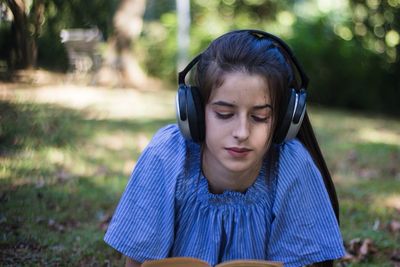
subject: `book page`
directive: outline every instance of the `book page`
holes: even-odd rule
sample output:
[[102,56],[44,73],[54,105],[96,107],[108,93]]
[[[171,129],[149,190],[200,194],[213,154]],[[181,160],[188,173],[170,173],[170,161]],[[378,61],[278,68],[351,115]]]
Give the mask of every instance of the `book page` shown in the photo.
[[168,258],[164,259],[149,261],[144,262],[141,266],[144,267],[210,267],[210,265],[206,262],[199,259],[187,257],[171,257],[173,258]]
[[280,262],[269,261],[257,260],[232,260],[234,261],[229,261],[216,265],[216,267],[283,267],[283,264]]
[[[141,266],[144,267],[211,267],[208,263],[199,259],[188,257],[173,257],[164,259],[148,261],[144,262]],[[283,264],[280,262],[269,261],[259,260],[233,260],[218,264],[216,267],[283,267]]]

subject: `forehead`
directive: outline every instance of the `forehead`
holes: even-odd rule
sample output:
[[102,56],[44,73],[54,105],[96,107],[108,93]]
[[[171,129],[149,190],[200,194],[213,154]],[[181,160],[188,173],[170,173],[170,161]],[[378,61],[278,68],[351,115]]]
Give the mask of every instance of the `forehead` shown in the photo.
[[246,72],[240,71],[224,73],[221,78],[221,82],[212,91],[210,97],[210,102],[214,101],[223,100],[233,102],[251,102],[255,104],[261,104],[270,103],[270,94],[268,84],[266,79],[264,76],[257,74],[251,74]]

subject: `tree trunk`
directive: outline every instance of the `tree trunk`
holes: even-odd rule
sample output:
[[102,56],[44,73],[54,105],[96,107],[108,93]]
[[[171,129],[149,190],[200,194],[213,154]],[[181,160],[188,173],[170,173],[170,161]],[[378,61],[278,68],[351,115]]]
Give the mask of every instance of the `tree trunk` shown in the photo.
[[121,0],[113,20],[115,30],[114,34],[109,41],[109,45],[111,49],[107,54],[105,60],[105,64],[98,73],[97,82],[98,84],[109,85],[117,85],[138,87],[143,85],[146,80],[146,75],[141,68],[133,53],[133,47],[142,30],[144,10],[145,11],[146,0]]
[[35,46],[35,43],[29,32],[28,21],[25,2],[22,0],[5,0],[12,13],[14,17],[12,24],[12,30],[14,49],[13,51],[14,55],[12,59],[13,64],[14,65],[10,67],[19,69],[30,68],[34,66],[34,55],[33,51]]
[[190,0],[176,0],[177,11],[178,19],[178,33],[177,35],[178,51],[177,70],[179,71],[183,69],[187,65],[188,61],[188,54],[190,43],[190,26],[191,22],[190,17]]
[[44,16],[45,6],[43,0],[34,0],[33,3],[33,29],[34,31],[32,35],[33,35],[33,40],[31,46],[32,60],[33,66],[36,66],[37,60],[37,46],[36,42],[40,36],[42,25],[44,21]]

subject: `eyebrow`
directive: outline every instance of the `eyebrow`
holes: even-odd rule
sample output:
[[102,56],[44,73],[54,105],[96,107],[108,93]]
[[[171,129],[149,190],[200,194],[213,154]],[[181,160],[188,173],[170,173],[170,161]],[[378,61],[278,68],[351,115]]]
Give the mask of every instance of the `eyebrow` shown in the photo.
[[[211,105],[216,106],[221,106],[233,108],[235,107],[235,105],[231,103],[223,101],[218,101],[211,103]],[[259,105],[253,106],[253,109],[259,110],[261,109],[270,108],[272,111],[272,105],[268,104],[262,104],[264,105]]]

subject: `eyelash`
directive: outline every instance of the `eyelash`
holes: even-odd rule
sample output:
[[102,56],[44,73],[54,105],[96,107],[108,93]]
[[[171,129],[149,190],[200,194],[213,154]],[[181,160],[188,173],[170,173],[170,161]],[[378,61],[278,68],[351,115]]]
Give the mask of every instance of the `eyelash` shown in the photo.
[[217,117],[217,118],[225,120],[230,118],[234,115],[233,114],[229,113],[228,114],[216,112],[215,113]]
[[[216,115],[218,119],[226,120],[231,118],[233,115],[234,114],[228,113],[229,114],[224,114],[217,112],[215,112]],[[269,121],[269,117],[263,117],[251,116],[254,121],[258,123],[264,123]]]

